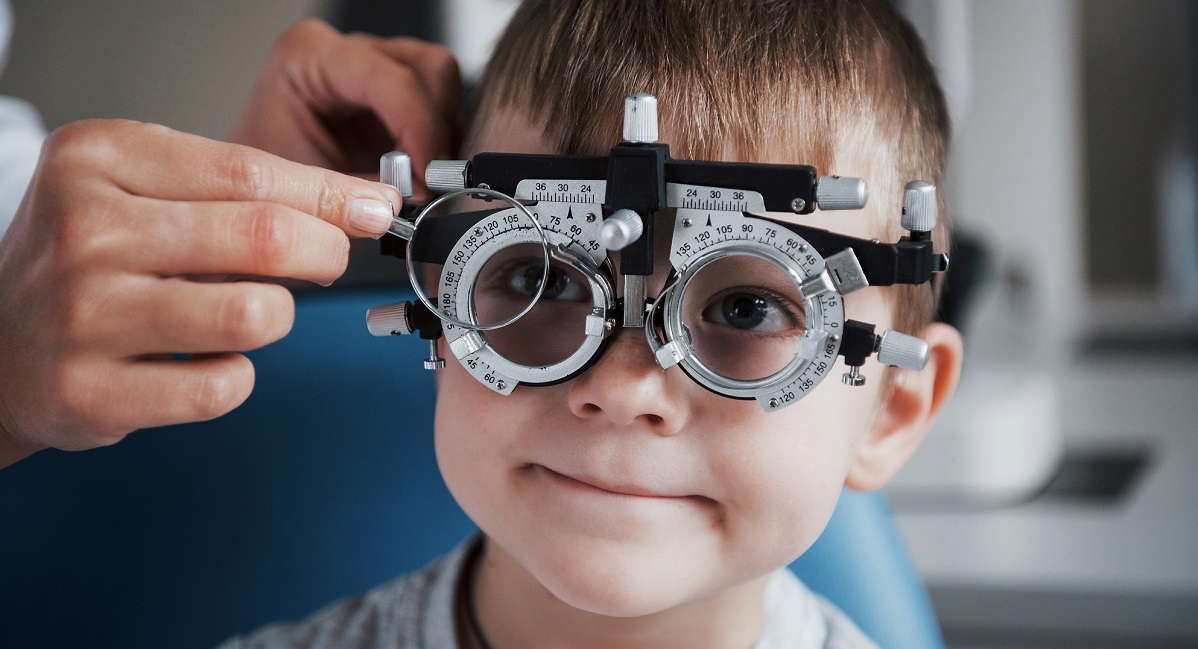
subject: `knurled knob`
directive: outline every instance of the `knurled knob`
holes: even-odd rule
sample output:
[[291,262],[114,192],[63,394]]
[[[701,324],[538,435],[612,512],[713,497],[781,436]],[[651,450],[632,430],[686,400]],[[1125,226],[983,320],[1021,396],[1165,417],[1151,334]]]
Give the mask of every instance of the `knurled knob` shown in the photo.
[[868,200],[868,190],[864,179],[859,178],[832,176],[821,176],[818,181],[816,189],[816,201],[820,210],[853,210],[865,208]]
[[930,348],[927,342],[919,338],[891,330],[887,330],[881,334],[877,352],[877,360],[884,364],[911,370],[922,370],[926,365],[930,356]]
[[414,331],[409,317],[411,306],[410,302],[405,301],[396,303],[381,305],[369,308],[367,314],[367,326],[370,333],[375,336],[404,335],[410,334]]
[[905,186],[902,219],[902,228],[911,231],[928,232],[934,229],[937,221],[937,210],[936,187],[930,182],[918,180],[909,183]]
[[430,191],[441,193],[445,193],[466,188],[469,161],[463,160],[432,160],[426,168],[426,184]]
[[658,128],[657,101],[655,96],[645,93],[636,93],[626,97],[624,105],[623,138],[626,143],[653,143],[658,141]]
[[405,198],[411,197],[413,193],[412,186],[412,178],[411,159],[407,154],[396,151],[382,155],[380,162],[380,182],[394,187],[400,191],[401,195]]
[[643,234],[643,223],[640,216],[634,211],[630,209],[620,209],[605,219],[599,229],[599,240],[602,245],[609,250],[620,250],[636,241]]

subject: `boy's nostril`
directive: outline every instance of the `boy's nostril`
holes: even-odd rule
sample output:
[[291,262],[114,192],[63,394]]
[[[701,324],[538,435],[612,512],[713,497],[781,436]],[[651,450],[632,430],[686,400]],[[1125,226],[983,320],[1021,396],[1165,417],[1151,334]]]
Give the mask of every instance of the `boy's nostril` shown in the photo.
[[646,417],[649,423],[653,426],[659,426],[664,423],[664,419],[660,416],[651,414],[647,414]]

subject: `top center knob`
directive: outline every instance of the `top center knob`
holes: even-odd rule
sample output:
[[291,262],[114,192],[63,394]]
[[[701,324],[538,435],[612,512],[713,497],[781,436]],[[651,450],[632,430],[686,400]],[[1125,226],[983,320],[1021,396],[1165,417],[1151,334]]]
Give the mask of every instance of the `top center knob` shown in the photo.
[[658,142],[657,100],[655,96],[645,93],[636,93],[626,97],[624,105],[623,138],[625,142],[646,144]]

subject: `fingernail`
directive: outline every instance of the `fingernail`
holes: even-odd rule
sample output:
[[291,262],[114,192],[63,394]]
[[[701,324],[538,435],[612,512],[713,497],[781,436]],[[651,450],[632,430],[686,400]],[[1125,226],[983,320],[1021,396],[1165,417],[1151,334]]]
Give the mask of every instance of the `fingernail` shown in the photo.
[[392,212],[388,203],[376,200],[364,198],[352,200],[349,207],[349,225],[361,231],[379,234],[386,232],[392,224]]

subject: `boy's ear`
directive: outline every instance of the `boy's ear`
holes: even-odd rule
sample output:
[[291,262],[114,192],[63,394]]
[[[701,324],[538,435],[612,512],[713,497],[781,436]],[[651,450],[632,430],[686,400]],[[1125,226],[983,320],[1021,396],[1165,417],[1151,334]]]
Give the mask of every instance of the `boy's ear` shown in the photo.
[[930,360],[922,371],[895,370],[893,386],[882,404],[874,424],[859,442],[845,484],[856,491],[871,491],[881,488],[895,475],[916,450],[956,387],[960,372],[963,354],[962,338],[956,329],[944,323],[931,323],[915,335],[927,341],[930,347]]

